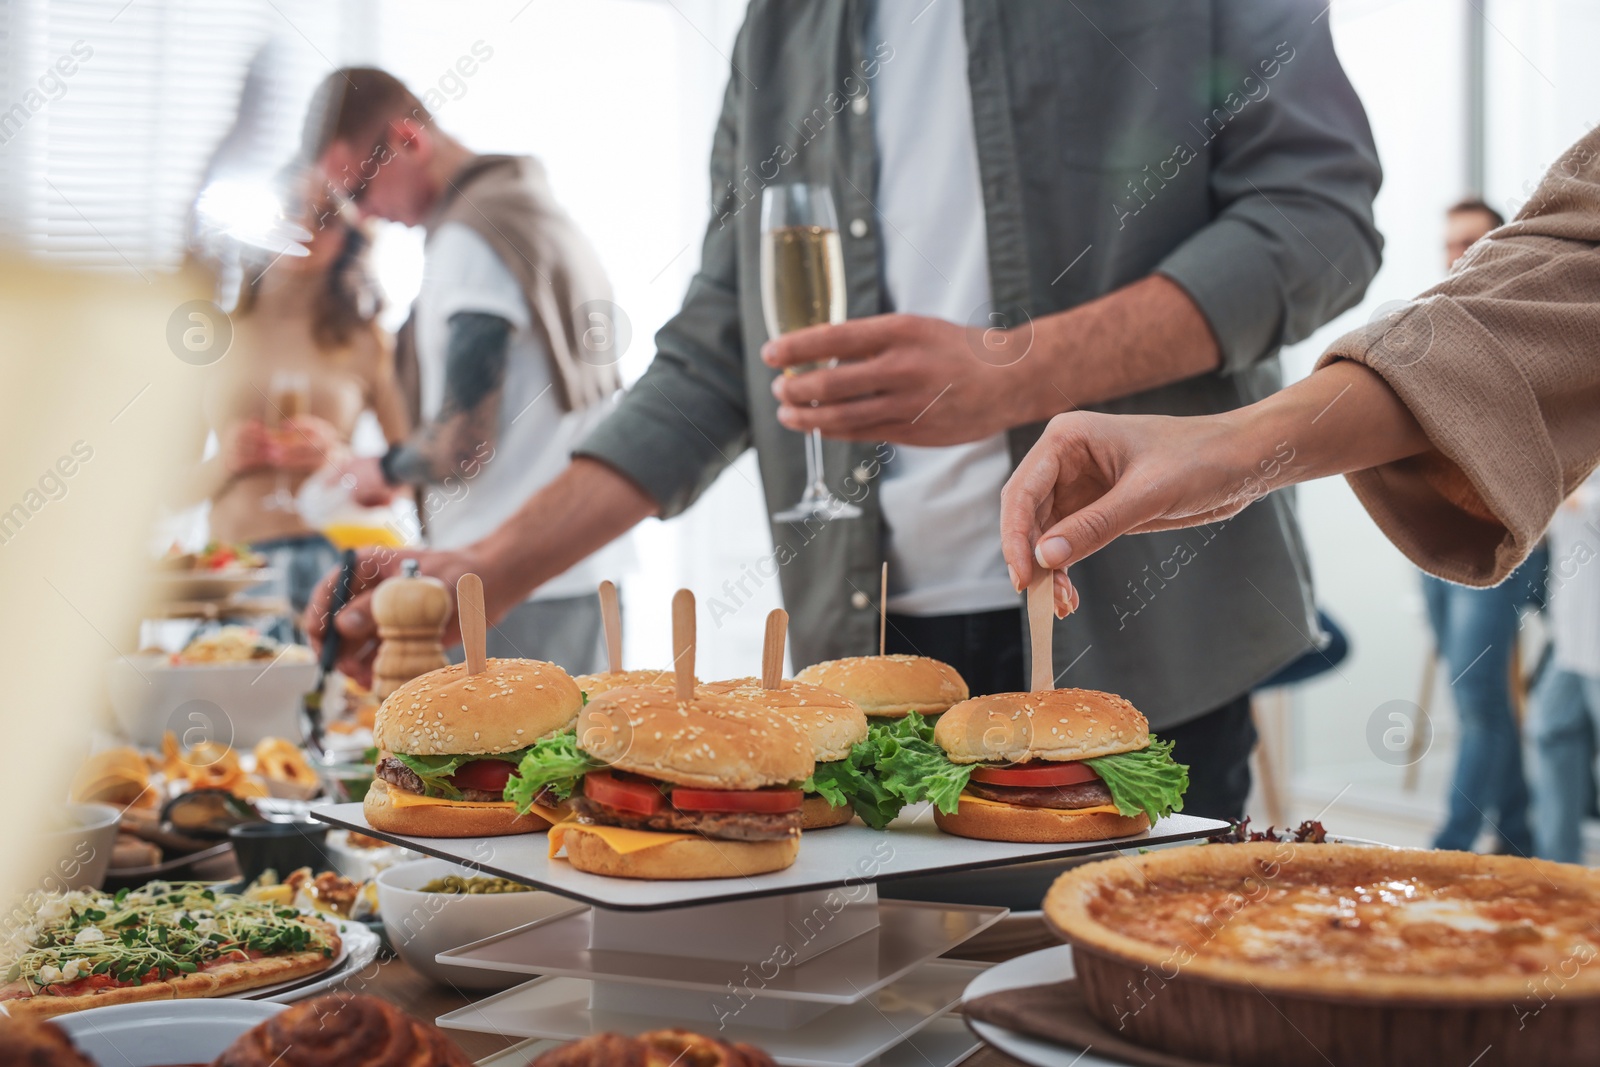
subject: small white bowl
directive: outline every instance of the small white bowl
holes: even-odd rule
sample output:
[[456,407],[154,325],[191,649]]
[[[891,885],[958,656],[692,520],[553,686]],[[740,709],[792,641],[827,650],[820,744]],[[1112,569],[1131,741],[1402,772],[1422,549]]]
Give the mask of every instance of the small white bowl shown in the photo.
[[204,1064],[212,1062],[240,1036],[284,1010],[285,1004],[226,999],[188,999],[115,1005],[81,1011],[51,1019],[89,1059],[103,1067],[159,1067],[172,1064]]
[[47,838],[52,865],[42,882],[43,888],[54,891],[100,887],[105,878],[116,842],[121,812],[116,806],[100,803],[68,804],[65,809],[70,824],[68,828],[49,834]]
[[435,859],[423,859],[395,865],[381,872],[376,880],[379,909],[389,944],[406,963],[436,983],[470,990],[500,990],[528,981],[534,976],[436,962],[438,954],[576,907],[573,901],[542,890],[493,894],[445,894],[420,892],[422,886],[443,876],[482,877],[483,873]]
[[108,681],[113,712],[122,734],[138,745],[159,749],[164,732],[171,730],[185,749],[201,741],[211,741],[247,749],[266,737],[301,738],[299,713],[305,694],[316,685],[316,662],[254,661],[240,663],[172,665],[166,656],[145,654],[119,658],[110,664]]

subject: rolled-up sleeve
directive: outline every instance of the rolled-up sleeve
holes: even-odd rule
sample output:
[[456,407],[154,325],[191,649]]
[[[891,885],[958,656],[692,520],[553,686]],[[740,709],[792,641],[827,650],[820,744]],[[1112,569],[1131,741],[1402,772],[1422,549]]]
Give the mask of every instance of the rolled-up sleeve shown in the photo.
[[1382,530],[1418,567],[1449,580],[1482,587],[1502,581],[1538,543],[1557,507],[1600,461],[1600,131],[1576,144],[1552,169],[1518,218],[1474,246],[1447,280],[1395,313],[1341,338],[1320,358],[1319,367],[1340,358],[1360,362],[1380,374],[1411,411],[1434,447],[1428,454],[1349,475],[1351,487]]
[[1173,250],[1156,269],[1184,289],[1205,316],[1221,348],[1224,372],[1242,370],[1298,340],[1360,301],[1380,262],[1382,239],[1373,223],[1372,204],[1382,177],[1366,115],[1334,52],[1326,18],[1310,21],[1315,7],[1272,0],[1231,0],[1216,6],[1218,68],[1247,72],[1237,93],[1224,93],[1214,104],[1231,117],[1211,145],[1210,192],[1218,210],[1214,220]]
[[659,504],[663,519],[685,510],[749,444],[749,420],[737,283],[739,253],[734,220],[740,206],[734,191],[738,156],[738,130],[743,78],[731,77],[713,142],[711,164],[712,218],[703,241],[701,263],[678,313],[655,335],[656,355],[644,375],[625,395],[614,412],[578,445],[573,455],[599,460],[625,475]]

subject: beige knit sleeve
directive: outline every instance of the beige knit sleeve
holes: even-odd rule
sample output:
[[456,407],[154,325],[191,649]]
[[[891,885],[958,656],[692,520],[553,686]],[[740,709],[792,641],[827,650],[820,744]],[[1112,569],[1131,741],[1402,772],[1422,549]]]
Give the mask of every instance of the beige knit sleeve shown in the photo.
[[1380,374],[1414,414],[1435,448],[1429,454],[1349,475],[1350,486],[1382,530],[1418,566],[1445,579],[1482,587],[1502,581],[1538,542],[1558,505],[1600,460],[1600,134],[1598,129],[1579,141],[1555,163],[1518,217],[1471,248],[1448,279],[1403,308],[1341,338],[1320,358],[1319,367],[1340,358],[1360,362]]

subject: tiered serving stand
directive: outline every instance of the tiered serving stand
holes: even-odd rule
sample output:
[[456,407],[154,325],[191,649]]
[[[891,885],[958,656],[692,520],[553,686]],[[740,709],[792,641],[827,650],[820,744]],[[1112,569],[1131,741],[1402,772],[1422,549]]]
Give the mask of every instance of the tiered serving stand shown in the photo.
[[674,1025],[761,1046],[779,1063],[796,1067],[947,1067],[971,1055],[980,1042],[951,1012],[967,986],[988,964],[938,958],[1006,916],[1006,908],[879,900],[876,883],[921,875],[994,868],[1049,859],[1092,856],[1206,837],[1227,827],[1218,821],[1174,814],[1139,836],[1090,843],[1030,844],[968,840],[938,832],[926,804],[911,807],[884,833],[857,824],[805,833],[797,862],[785,871],[744,878],[674,881],[640,881],[588,875],[549,855],[545,834],[455,839],[405,837],[369,829],[358,803],[314,808],[314,817],[447,860],[553,892],[577,902],[572,910],[439,955],[438,960],[529,975],[530,981],[438,1018],[442,1027],[564,1042],[607,1030],[633,1033]]

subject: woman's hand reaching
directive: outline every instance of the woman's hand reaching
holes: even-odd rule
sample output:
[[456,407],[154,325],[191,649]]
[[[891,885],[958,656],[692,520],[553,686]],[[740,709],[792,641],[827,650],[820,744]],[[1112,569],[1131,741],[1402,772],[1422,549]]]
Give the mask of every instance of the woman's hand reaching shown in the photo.
[[1056,416],[1008,481],[1002,496],[1001,543],[1014,586],[1020,591],[1033,580],[1036,566],[1055,571],[1054,598],[1058,617],[1077,609],[1079,599],[1066,570],[1121,535],[1196,526],[1229,518],[1273,490],[1313,478],[1375,467],[1425,452],[1432,446],[1411,414],[1380,376],[1362,365],[1340,360],[1254,405],[1231,412],[1195,417],[1116,415],[1080,411]]

